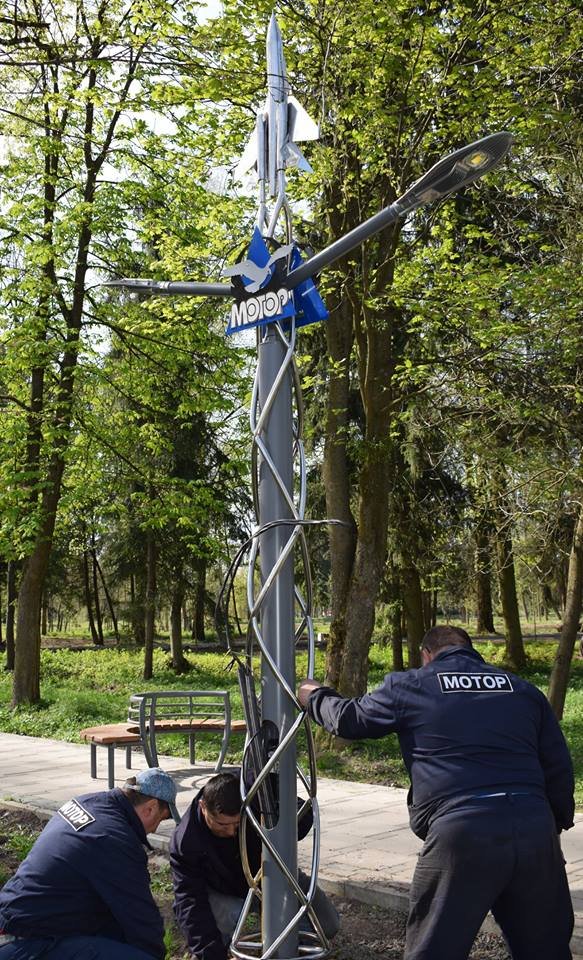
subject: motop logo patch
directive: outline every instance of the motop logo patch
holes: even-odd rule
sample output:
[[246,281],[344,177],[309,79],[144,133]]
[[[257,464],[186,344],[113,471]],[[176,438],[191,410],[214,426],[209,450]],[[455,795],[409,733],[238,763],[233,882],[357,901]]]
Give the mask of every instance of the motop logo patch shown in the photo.
[[95,818],[76,800],[72,799],[61,807],[58,811],[59,815],[68,823],[72,826],[75,831],[79,831],[93,822],[95,822]]
[[442,693],[509,693],[513,692],[513,687],[509,676],[505,674],[479,673],[474,674],[457,672],[437,674]]
[[231,321],[227,332],[233,332],[258,325],[292,314],[294,309],[292,292],[284,288],[277,290],[267,291],[249,299],[233,303],[231,311]]

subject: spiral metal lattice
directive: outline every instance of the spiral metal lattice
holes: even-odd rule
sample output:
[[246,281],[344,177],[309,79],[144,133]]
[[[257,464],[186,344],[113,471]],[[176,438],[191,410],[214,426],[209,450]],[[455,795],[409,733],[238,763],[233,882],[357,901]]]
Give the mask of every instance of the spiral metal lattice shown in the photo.
[[[248,624],[244,657],[235,654],[248,730],[241,778],[242,810],[240,840],[242,863],[250,888],[231,945],[232,954],[241,960],[267,960],[273,958],[316,960],[329,956],[329,943],[313,908],[319,864],[320,830],[317,796],[314,746],[310,724],[295,695],[294,678],[284,674],[264,630],[264,611],[277,590],[280,578],[287,576],[283,589],[293,591],[292,635],[287,639],[294,652],[299,639],[308,641],[308,677],[314,676],[315,642],[311,612],[312,584],[305,528],[321,522],[305,520],[307,486],[305,454],[302,440],[303,412],[300,385],[294,355],[296,333],[293,318],[289,324],[274,323],[259,329],[258,352],[267,347],[278,359],[279,365],[270,375],[267,387],[261,381],[261,359],[258,364],[250,410],[253,497],[258,526],[231,565],[221,592],[222,624],[229,632],[227,612],[237,569],[247,561]],[[289,864],[272,839],[272,830],[278,821],[282,798],[278,793],[280,770],[291,757],[302,796],[293,815],[299,821],[307,815],[313,818],[309,888],[305,893],[298,884],[296,863]],[[247,831],[254,830],[260,838],[264,852],[279,875],[278,886],[285,885],[294,906],[283,921],[277,935],[266,944],[262,871],[253,876],[247,855]],[[290,405],[290,454],[292,479],[274,451],[274,408],[279,402]],[[266,690],[275,684],[283,715],[293,718],[285,725],[261,715]],[[283,515],[264,521],[260,494],[262,477],[274,490]],[[308,769],[305,773],[295,762],[296,744],[300,731],[304,731],[308,754]],[[278,548],[272,565],[267,570],[261,555],[268,538],[278,534]],[[259,652],[262,666],[262,696],[257,695],[251,657]],[[291,218],[285,198],[279,206],[285,218],[287,242],[291,242]],[[301,564],[302,592],[293,581],[293,567]],[[262,929],[248,930],[258,912],[262,914]],[[276,221],[267,225],[267,236],[273,233]]]

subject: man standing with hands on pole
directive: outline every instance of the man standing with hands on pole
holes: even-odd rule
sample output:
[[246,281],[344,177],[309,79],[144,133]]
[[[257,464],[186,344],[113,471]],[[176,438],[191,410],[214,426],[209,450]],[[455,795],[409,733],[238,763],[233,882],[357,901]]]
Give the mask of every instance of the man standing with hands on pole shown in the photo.
[[573,826],[574,784],[572,765],[565,739],[544,695],[532,684],[485,663],[464,630],[446,625],[429,629],[423,640],[423,668],[388,675],[377,689],[358,698],[345,698],[333,689],[307,679],[299,686],[298,697],[312,719],[330,732],[345,739],[376,739],[395,732],[412,782],[408,799],[411,827],[424,842],[411,886],[405,960],[466,960],[486,913],[491,909],[506,939],[513,960],[570,960],[573,913],[558,833]]

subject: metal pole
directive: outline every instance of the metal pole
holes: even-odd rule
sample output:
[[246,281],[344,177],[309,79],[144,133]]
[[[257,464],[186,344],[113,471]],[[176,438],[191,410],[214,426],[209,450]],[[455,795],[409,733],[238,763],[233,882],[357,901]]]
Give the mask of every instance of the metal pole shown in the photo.
[[[295,689],[294,598],[293,559],[290,555],[275,580],[261,611],[261,631],[270,656],[291,688]],[[274,846],[292,874],[297,875],[297,786],[295,738],[279,760],[278,780],[279,813],[276,825],[267,831]],[[269,454],[280,481],[291,497],[293,490],[293,438],[291,373],[288,368],[274,400],[261,438]],[[262,909],[262,938],[264,954],[285,928],[298,910],[297,898],[265,844],[263,848]],[[281,741],[295,721],[295,712],[288,696],[273,674],[266,660],[262,657],[261,674],[261,717],[264,724],[271,721]],[[271,324],[266,330],[258,348],[258,402],[262,410],[285,360],[285,346]],[[262,457],[259,464],[259,522],[261,526],[272,521],[291,517],[289,506],[272,470]],[[264,582],[275,565],[292,533],[292,527],[283,525],[267,532],[262,539],[260,551],[261,576]],[[280,958],[298,955],[298,937],[296,931],[287,936],[273,956]]]
[[142,278],[126,278],[107,282],[104,286],[113,287],[118,287],[146,295],[165,296],[187,296],[233,298],[235,290],[230,283],[221,283],[190,281],[158,281]]

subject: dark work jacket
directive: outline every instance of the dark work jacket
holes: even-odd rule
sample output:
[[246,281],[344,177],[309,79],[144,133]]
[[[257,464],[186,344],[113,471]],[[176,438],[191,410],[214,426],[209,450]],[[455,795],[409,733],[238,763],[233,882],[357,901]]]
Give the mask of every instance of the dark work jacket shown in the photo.
[[[244,898],[249,890],[241,863],[238,836],[225,838],[215,836],[209,829],[199,807],[200,791],[173,834],[170,845],[170,860],[175,894],[174,907],[177,920],[187,940],[189,948],[202,960],[226,960],[228,954],[208,901],[208,888],[228,895]],[[247,847],[251,870],[256,873],[261,861],[261,844],[251,826],[247,831]]]
[[21,938],[44,937],[98,936],[129,944],[158,959],[165,956],[163,921],[150,892],[146,850],[148,846],[145,828],[121,789],[81,796],[64,805],[45,827],[28,855],[0,893],[0,928]]
[[412,781],[409,799],[411,827],[423,839],[433,818],[463,800],[481,794],[514,791],[545,795],[552,809],[558,830],[571,828],[574,814],[574,780],[571,760],[564,736],[545,696],[529,682],[486,663],[476,650],[462,646],[444,649],[431,663],[419,669],[388,674],[379,688],[359,698],[347,699],[331,688],[319,687],[309,696],[309,716],[332,733],[345,739],[378,738],[394,732],[398,735],[402,755]]
[[[225,838],[215,836],[208,827],[199,807],[201,790],[174,832],[170,845],[170,859],[174,888],[174,909],[177,920],[192,952],[202,960],[225,960],[229,955],[216,924],[208,899],[208,890],[244,899],[249,889],[240,859],[239,836]],[[250,823],[246,831],[247,851],[251,872],[255,875],[261,864],[261,842]],[[297,831],[300,839],[307,834],[312,824],[311,816],[304,816]]]

